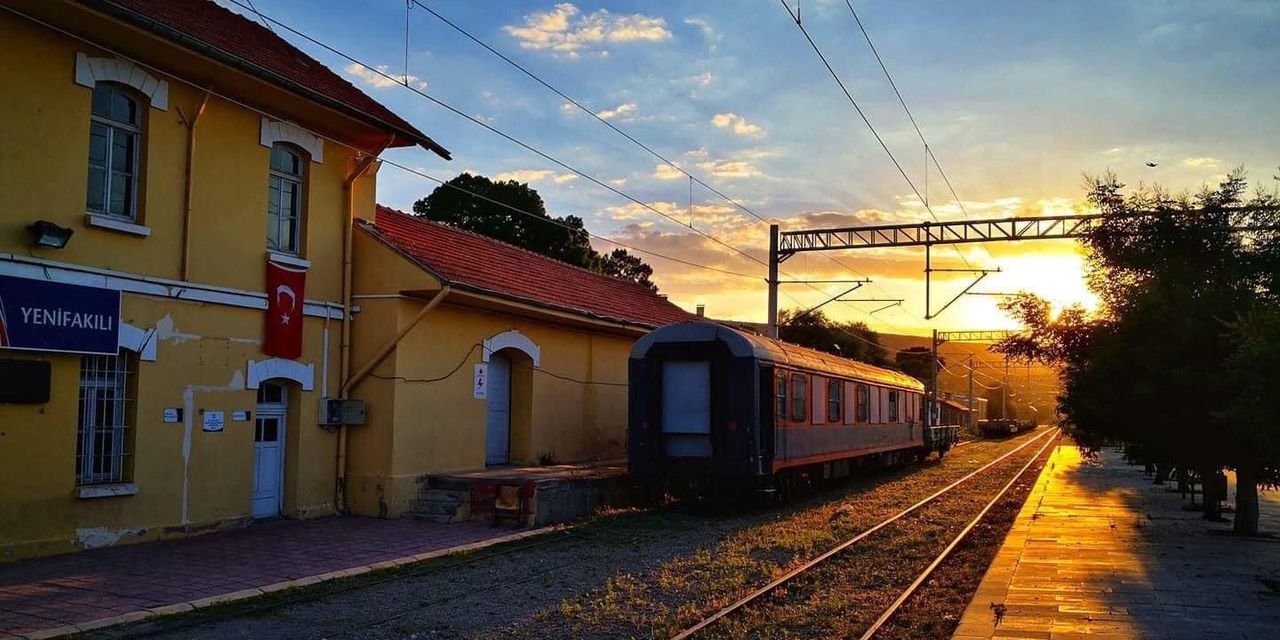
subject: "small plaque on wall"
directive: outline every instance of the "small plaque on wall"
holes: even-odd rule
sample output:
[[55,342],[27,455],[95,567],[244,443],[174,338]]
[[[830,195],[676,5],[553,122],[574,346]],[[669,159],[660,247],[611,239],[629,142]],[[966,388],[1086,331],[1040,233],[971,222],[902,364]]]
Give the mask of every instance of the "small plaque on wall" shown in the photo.
[[182,408],[168,407],[163,409],[162,414],[162,419],[164,423],[176,423],[182,421],[183,412]]
[[251,411],[233,411],[232,416],[232,422],[248,422],[251,418]]
[[210,432],[221,432],[225,426],[225,417],[223,411],[203,411],[202,427],[203,431]]

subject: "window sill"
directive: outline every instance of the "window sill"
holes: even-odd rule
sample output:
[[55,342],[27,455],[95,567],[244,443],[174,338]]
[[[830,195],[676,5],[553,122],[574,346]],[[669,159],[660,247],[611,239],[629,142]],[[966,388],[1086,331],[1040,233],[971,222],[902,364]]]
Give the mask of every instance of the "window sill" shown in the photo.
[[133,483],[116,483],[114,484],[86,485],[77,487],[77,493],[76,497],[80,499],[88,499],[135,495],[139,490],[137,485]]
[[141,237],[147,237],[151,234],[151,230],[148,226],[141,225],[121,219],[94,213],[88,213],[85,217],[85,224],[90,227],[111,230]]
[[268,250],[267,255],[268,261],[274,262],[283,265],[301,269],[309,269],[311,265],[310,261],[291,254]]

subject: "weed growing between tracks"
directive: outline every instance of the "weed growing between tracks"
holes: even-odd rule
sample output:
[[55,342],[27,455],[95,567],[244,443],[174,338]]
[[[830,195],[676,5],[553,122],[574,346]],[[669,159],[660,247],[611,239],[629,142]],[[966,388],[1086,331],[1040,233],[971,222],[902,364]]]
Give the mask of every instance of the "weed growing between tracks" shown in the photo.
[[[544,611],[510,629],[506,635],[522,638],[549,637],[668,637],[764,583],[867,528],[1026,441],[1027,435],[1006,441],[975,443],[954,452],[941,463],[860,477],[845,487],[829,490],[807,502],[763,515],[761,523],[729,533],[720,541],[645,570],[630,571],[623,567],[603,585],[579,596],[562,601],[558,607]],[[1023,461],[1032,453],[1029,448],[1025,454],[1011,457]]]
[[[699,637],[735,638],[856,637],[866,629],[1034,454],[1038,446],[1033,445],[873,535],[733,615],[706,629]],[[925,634],[908,637],[931,638],[939,636]]]
[[934,638],[948,638],[955,632],[962,616],[1036,482],[1053,449],[1039,459],[988,513],[946,560],[875,636],[875,640]]

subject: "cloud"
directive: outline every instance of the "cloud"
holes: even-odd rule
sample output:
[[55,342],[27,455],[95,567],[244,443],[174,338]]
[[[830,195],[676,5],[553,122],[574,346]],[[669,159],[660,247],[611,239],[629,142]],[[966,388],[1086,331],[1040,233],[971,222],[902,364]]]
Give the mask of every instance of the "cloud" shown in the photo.
[[428,87],[427,82],[413,75],[392,74],[388,65],[377,65],[373,70],[358,63],[353,63],[344,67],[344,71],[350,76],[366,86],[376,89],[381,89],[396,86],[402,86],[406,84],[419,90],[424,90]]
[[572,173],[558,174],[550,170],[521,169],[499,173],[493,176],[494,181],[505,181],[512,180],[518,182],[527,183],[547,180],[549,179],[558,184],[563,184],[575,180],[578,176]]
[[613,109],[606,109],[595,114],[602,119],[607,120],[617,117],[626,115],[636,112],[637,106],[635,103],[628,102],[620,105]]
[[763,175],[761,171],[751,163],[744,161],[711,160],[697,164],[698,166],[715,178],[731,179],[753,177]]
[[522,48],[548,51],[574,59],[585,52],[607,55],[606,44],[665,41],[673,36],[667,28],[665,19],[641,14],[615,14],[603,9],[584,15],[573,3],[559,3],[551,11],[531,13],[525,16],[523,25],[508,25],[503,29],[517,40]]
[[670,165],[664,163],[656,165],[651,177],[661,180],[670,180],[684,178],[685,174]]
[[709,53],[716,53],[718,46],[723,40],[723,35],[719,34],[707,20],[701,18],[691,17],[684,20],[685,24],[698,28],[707,42]]
[[1211,157],[1188,157],[1181,162],[1183,166],[1194,168],[1214,168],[1219,167],[1221,163],[1218,159]]
[[712,83],[714,78],[712,72],[705,72],[695,77],[695,81],[701,86],[707,86]]
[[748,137],[758,137],[764,134],[763,129],[758,125],[747,122],[745,118],[734,113],[733,112],[716,114],[711,120],[711,124],[719,128],[727,129],[738,135]]

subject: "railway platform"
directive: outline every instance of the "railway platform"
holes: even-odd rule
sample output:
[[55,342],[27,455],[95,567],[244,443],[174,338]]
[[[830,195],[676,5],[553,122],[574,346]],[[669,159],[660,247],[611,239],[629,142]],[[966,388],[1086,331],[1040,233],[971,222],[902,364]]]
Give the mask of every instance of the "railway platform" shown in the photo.
[[0,640],[59,637],[252,598],[280,591],[402,566],[546,533],[546,529],[509,532],[481,523],[450,525],[405,519],[393,520],[337,516],[304,521],[288,520],[265,521],[243,528],[178,539],[134,544],[0,564]]
[[1126,465],[1117,450],[1102,451],[1094,461],[1084,458],[1075,446],[1061,446],[1054,452],[962,618],[952,640],[972,640],[992,638],[1052,640],[1158,638],[1164,640],[1262,639],[1280,637],[1280,495],[1273,491],[1261,493],[1261,537],[1246,538],[1230,535],[1230,523],[1206,523],[1196,511],[1184,510],[1185,500],[1143,475],[1141,467]]
[[418,479],[419,495],[409,512],[412,517],[443,523],[476,521],[509,525],[516,528],[538,526],[568,522],[587,516],[598,508],[626,502],[627,460],[619,459],[566,464],[522,466],[507,465],[466,472],[425,475]]

